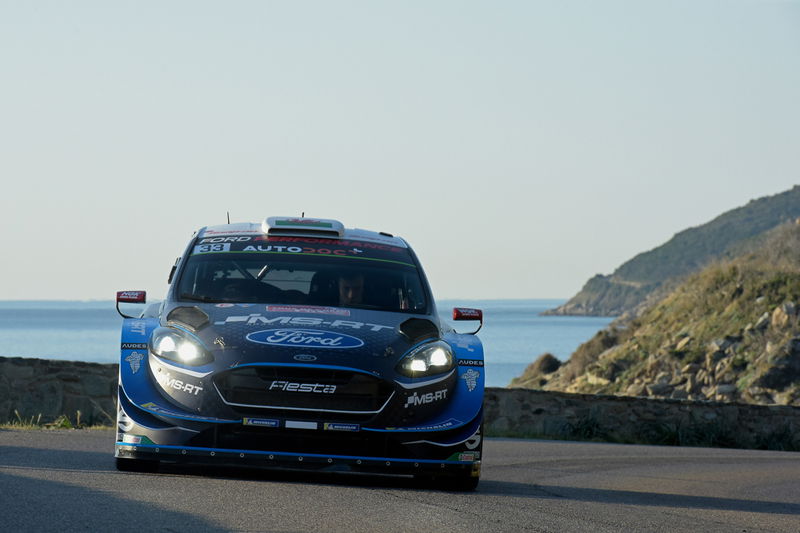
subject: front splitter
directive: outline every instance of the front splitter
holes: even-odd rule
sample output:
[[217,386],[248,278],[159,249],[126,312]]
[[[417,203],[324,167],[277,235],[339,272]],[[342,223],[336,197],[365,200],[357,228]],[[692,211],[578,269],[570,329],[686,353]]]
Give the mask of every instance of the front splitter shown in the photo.
[[463,461],[365,457],[338,455],[300,454],[279,452],[142,444],[133,445],[129,443],[117,442],[115,446],[115,457],[122,459],[135,459],[177,464],[208,464],[256,468],[343,472],[358,472],[391,475],[429,475],[479,477],[480,473],[481,460]]

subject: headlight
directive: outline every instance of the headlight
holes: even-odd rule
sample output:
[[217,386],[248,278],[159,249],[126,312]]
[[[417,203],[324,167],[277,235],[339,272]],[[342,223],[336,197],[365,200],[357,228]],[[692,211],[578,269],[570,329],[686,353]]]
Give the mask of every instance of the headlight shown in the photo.
[[448,344],[442,341],[437,341],[425,344],[414,349],[399,362],[396,368],[397,372],[405,376],[414,378],[434,375],[443,373],[451,370],[454,366],[454,359],[452,351]]
[[150,340],[150,351],[159,357],[171,360],[188,365],[199,366],[210,362],[214,359],[209,352],[203,348],[198,341],[190,337],[190,335],[179,330],[168,328],[158,328],[154,332]]

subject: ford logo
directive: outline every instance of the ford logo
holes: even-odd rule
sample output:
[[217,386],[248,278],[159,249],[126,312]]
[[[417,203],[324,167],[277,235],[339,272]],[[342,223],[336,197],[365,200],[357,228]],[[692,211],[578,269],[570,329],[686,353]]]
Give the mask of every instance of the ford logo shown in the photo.
[[348,335],[326,331],[302,329],[272,329],[254,332],[247,335],[247,340],[257,343],[275,346],[321,348],[340,349],[357,348],[365,345],[362,340]]
[[298,354],[294,356],[293,355],[293,359],[297,361],[304,362],[312,362],[317,360],[317,357],[313,355],[307,354]]

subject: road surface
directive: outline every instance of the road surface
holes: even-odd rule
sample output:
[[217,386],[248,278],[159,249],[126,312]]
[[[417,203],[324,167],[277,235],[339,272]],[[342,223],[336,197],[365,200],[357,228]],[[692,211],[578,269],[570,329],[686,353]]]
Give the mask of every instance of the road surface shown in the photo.
[[34,431],[0,430],[0,524],[3,531],[279,531],[409,532],[530,531],[536,532],[609,531],[800,532],[800,453],[645,446],[505,439],[489,439],[485,442],[483,475],[476,493],[458,493],[433,490],[404,479],[171,468],[160,474],[121,473],[114,470],[112,430],[66,430]]

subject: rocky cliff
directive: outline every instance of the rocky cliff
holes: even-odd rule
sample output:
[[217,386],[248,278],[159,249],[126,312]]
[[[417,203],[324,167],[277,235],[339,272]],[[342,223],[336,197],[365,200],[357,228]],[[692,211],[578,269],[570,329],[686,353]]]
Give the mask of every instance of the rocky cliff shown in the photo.
[[619,267],[610,275],[597,274],[586,283],[580,292],[563,305],[544,314],[614,316],[641,310],[649,304],[648,299],[658,299],[677,285],[680,280],[715,261],[735,257],[755,239],[783,223],[800,217],[800,186],[795,186],[791,190],[775,195],[754,200],[746,205],[724,213],[706,224],[680,232],[666,243],[652,250],[639,254]]
[[[800,450],[800,408],[788,406],[760,406],[711,402],[693,402],[686,400],[630,398],[517,389],[487,388],[484,402],[485,428],[488,435],[679,445]],[[117,365],[0,357],[0,422],[19,426],[34,425],[73,427],[96,424],[113,426],[117,380]],[[548,372],[552,369],[545,358],[539,369]],[[549,362],[557,366],[558,360]]]
[[101,425],[114,425],[116,418],[116,395],[118,379],[118,365],[37,359],[0,357],[0,423],[9,421],[13,422],[42,423],[52,422],[61,415],[68,417],[72,424]]
[[770,404],[800,405],[800,323],[798,309],[800,302],[800,225],[791,222],[771,231],[737,258],[716,263],[691,276],[661,299],[643,309],[638,316],[619,319],[577,350],[565,364],[558,366],[532,364],[511,386],[570,392]]

